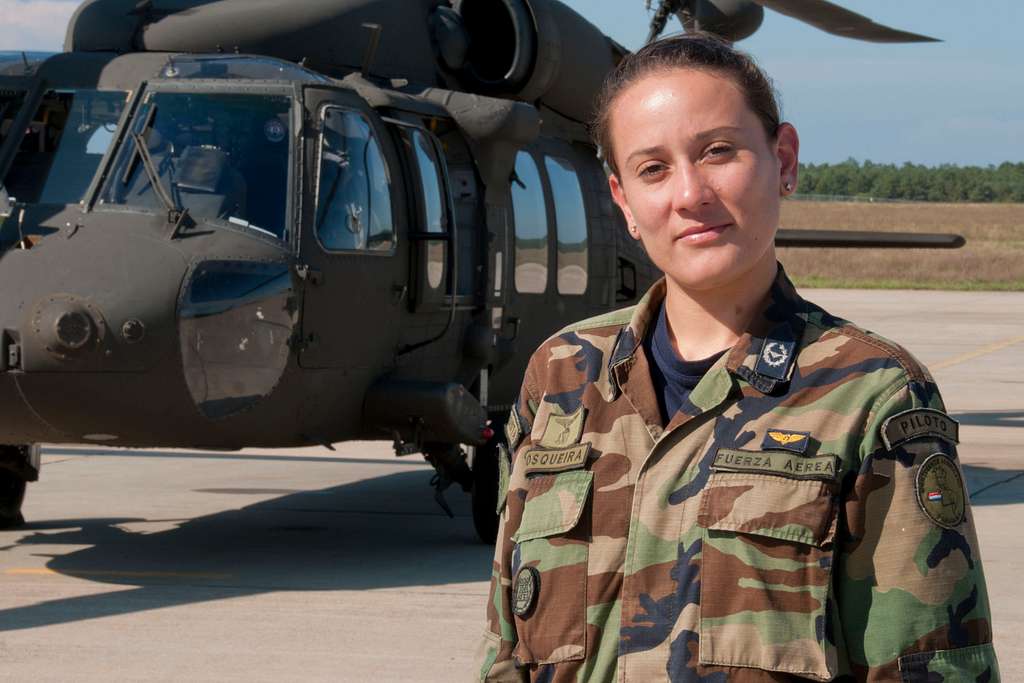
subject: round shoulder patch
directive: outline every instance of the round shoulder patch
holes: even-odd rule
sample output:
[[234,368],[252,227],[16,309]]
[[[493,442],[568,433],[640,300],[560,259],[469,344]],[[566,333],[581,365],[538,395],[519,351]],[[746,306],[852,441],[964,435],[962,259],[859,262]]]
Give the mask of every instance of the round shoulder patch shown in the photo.
[[535,604],[540,585],[540,573],[534,566],[524,566],[517,573],[513,583],[512,610],[515,615],[522,617],[529,613]]
[[955,463],[944,453],[934,453],[926,458],[919,468],[916,479],[916,494],[919,506],[928,518],[941,527],[954,528],[963,522],[965,516],[966,494],[960,473]]

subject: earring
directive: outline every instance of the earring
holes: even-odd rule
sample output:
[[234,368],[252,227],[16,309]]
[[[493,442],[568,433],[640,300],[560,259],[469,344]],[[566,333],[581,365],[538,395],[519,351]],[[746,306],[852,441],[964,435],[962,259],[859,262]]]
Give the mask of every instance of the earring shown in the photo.
[[783,187],[785,192],[790,193],[788,192],[792,192],[793,188],[793,184],[789,182],[785,182]]

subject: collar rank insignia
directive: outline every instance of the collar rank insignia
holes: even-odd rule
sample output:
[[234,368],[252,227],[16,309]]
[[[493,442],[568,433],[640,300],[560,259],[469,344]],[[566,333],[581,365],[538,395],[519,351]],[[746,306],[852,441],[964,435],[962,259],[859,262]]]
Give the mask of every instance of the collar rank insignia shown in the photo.
[[810,433],[776,429],[769,429],[766,433],[763,441],[761,445],[762,450],[784,450],[802,454],[806,452],[810,439]]
[[783,381],[787,379],[790,367],[796,347],[796,341],[789,339],[769,336],[765,339],[760,353],[755,364],[754,370],[759,374],[776,380]]
[[581,405],[573,413],[566,415],[559,415],[552,413],[548,416],[544,431],[539,441],[539,445],[548,448],[565,448],[579,442],[582,434],[585,414],[585,408]]

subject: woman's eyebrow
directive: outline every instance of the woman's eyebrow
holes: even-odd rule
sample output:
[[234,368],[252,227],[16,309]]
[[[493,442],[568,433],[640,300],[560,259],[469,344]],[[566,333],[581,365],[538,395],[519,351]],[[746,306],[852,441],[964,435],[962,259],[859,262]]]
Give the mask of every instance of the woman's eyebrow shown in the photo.
[[[702,131],[693,137],[693,142],[697,143],[701,143],[707,140],[729,134],[735,135],[742,132],[743,128],[739,126],[720,126],[715,128]],[[627,164],[635,157],[640,156],[645,156],[661,152],[665,149],[664,145],[655,145],[636,150],[629,154],[626,159]]]

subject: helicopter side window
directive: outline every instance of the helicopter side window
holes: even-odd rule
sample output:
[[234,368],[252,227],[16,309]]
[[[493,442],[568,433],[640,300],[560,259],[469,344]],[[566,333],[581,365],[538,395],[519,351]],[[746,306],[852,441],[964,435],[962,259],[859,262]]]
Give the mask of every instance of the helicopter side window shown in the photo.
[[16,116],[21,108],[24,101],[25,95],[24,91],[10,90],[0,90],[0,144],[6,139],[11,131]]
[[583,196],[577,173],[569,161],[561,158],[547,156],[544,161],[552,191],[555,211],[557,242],[557,287],[559,294],[577,295],[585,293],[587,285],[588,256],[587,243],[587,223]]
[[25,203],[72,204],[82,200],[102,159],[112,142],[127,96],[124,91],[68,90],[56,90],[45,93],[32,120],[28,125],[13,163],[3,182],[12,196]]
[[[416,129],[409,129],[408,134],[419,173],[425,221],[423,232],[434,234],[445,233],[445,214],[444,181],[441,168],[436,158],[431,143],[421,131]],[[430,239],[427,243],[426,265],[427,283],[430,288],[438,289],[444,281],[445,261],[445,242]]]
[[243,229],[283,239],[287,238],[287,207],[290,155],[292,99],[286,95],[190,92],[150,92],[122,141],[119,155],[106,180],[99,202],[103,204],[119,204],[155,211],[187,209],[194,219],[220,219]]
[[542,293],[546,290],[548,269],[548,225],[543,188],[537,164],[529,153],[521,151],[517,154],[511,188],[515,230],[515,259],[514,280],[517,293]]
[[389,173],[379,144],[368,121],[360,113],[329,105],[321,112],[323,121],[319,171],[316,228],[318,237],[325,250],[342,250],[391,251],[395,241],[392,214]]

